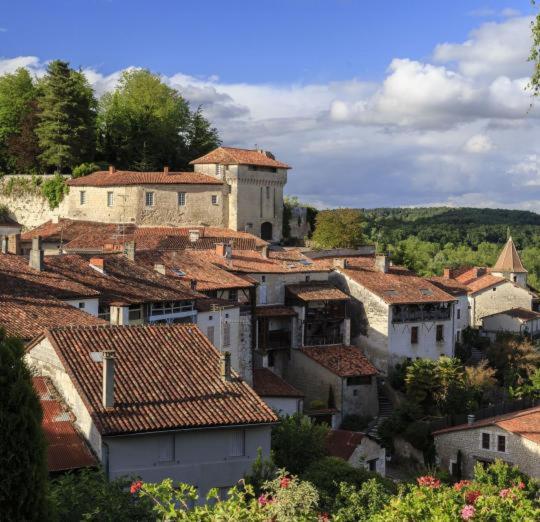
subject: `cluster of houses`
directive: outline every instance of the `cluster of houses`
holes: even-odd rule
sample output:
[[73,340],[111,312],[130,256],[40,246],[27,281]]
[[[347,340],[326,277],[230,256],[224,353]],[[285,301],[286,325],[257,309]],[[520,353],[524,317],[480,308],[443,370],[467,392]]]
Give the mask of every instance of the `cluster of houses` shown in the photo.
[[[34,385],[46,412],[43,424],[49,439],[49,470],[54,473],[101,463],[110,477],[129,475],[155,482],[167,477],[195,485],[203,493],[216,486],[223,494],[250,470],[259,450],[269,456],[271,430],[281,416],[302,412],[333,427],[328,443],[329,452],[384,475],[386,451],[368,435],[339,429],[347,417],[380,415],[381,381],[398,361],[452,355],[465,327],[482,327],[490,336],[505,330],[535,335],[540,327],[535,295],[527,285],[527,274],[510,238],[494,267],[446,270],[443,277],[424,278],[392,264],[387,256],[377,255],[372,247],[323,251],[280,246],[284,187],[288,166],[266,152],[221,147],[194,162],[195,173],[102,171],[71,181],[65,215],[22,233],[6,222],[0,247],[0,328],[26,342],[26,360],[35,373]],[[499,447],[500,432],[516,422],[491,427],[492,444]],[[511,439],[500,456],[513,458]],[[525,444],[538,451],[540,440]],[[534,412],[537,432],[540,412]]]

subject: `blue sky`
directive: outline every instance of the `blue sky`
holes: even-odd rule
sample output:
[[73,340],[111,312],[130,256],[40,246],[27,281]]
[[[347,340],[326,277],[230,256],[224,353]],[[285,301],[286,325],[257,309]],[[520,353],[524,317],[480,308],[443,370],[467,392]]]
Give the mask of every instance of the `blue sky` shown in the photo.
[[477,2],[470,0],[434,1],[287,0],[171,1],[82,0],[0,1],[0,73],[25,65],[39,77],[49,59],[62,58],[83,69],[99,93],[113,88],[123,68],[144,66],[163,75],[164,81],[179,89],[193,105],[201,104],[228,144],[242,146],[263,145],[294,166],[287,190],[321,206],[357,206],[447,204],[540,209],[539,151],[530,136],[539,133],[538,110],[528,111],[530,100],[524,90],[530,67],[527,61],[531,7],[527,0]]

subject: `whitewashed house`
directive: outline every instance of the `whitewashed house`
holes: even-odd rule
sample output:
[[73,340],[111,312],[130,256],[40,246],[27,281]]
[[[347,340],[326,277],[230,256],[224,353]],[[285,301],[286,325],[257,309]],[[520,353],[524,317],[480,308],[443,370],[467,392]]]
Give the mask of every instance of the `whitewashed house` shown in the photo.
[[482,331],[492,339],[496,338],[497,334],[502,333],[509,333],[527,336],[533,338],[537,337],[540,333],[540,313],[538,312],[522,308],[515,308],[487,316],[482,318]]
[[203,496],[213,486],[224,492],[235,484],[250,470],[260,448],[264,457],[269,456],[271,427],[278,420],[274,413],[245,382],[232,372],[229,353],[220,354],[195,325],[186,324],[175,325],[78,327],[50,329],[34,340],[27,350],[26,360],[35,372],[50,379],[76,418],[75,425],[83,435],[111,478],[138,475],[145,481],[156,482],[167,478],[194,485]]

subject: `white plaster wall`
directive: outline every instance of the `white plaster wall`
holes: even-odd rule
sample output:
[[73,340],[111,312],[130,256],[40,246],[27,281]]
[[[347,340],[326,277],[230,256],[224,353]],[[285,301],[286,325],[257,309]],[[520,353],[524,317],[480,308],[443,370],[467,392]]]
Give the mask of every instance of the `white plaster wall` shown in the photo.
[[[96,317],[98,316],[99,301],[98,297],[93,299],[85,299],[65,300],[66,303],[78,309]],[[81,308],[80,304],[84,304],[85,305]]]
[[28,364],[37,375],[49,377],[75,417],[75,424],[77,428],[87,441],[100,460],[102,459],[102,444],[101,436],[96,427],[82,399],[64,368],[54,349],[51,345],[48,339],[44,339],[34,347],[26,354],[25,359]]
[[487,289],[474,295],[471,312],[472,316],[471,324],[475,326],[481,326],[481,319],[485,316],[508,310],[512,308],[521,307],[530,310],[532,309],[532,296],[527,290],[516,285],[510,282],[505,282],[495,287]]
[[470,324],[469,300],[467,294],[457,296],[458,301],[454,305],[454,323],[455,337],[457,341],[457,332],[463,332]]
[[301,413],[303,409],[303,400],[298,398],[282,397],[261,397],[267,405],[271,408],[281,416],[290,415],[297,413]]
[[[234,485],[248,473],[257,455],[258,448],[261,448],[263,457],[268,457],[270,453],[270,444],[271,426],[245,427],[245,455],[238,457],[231,456],[231,449],[234,433],[242,428],[200,430],[113,437],[107,437],[103,440],[109,447],[109,471],[111,478],[122,476],[140,476],[143,481],[158,482],[169,477],[175,482],[185,482],[197,487],[200,495],[204,497],[209,489],[216,487],[230,487]],[[160,460],[160,450],[163,446],[174,447],[170,460]]]
[[348,461],[353,467],[362,467],[368,471],[370,466],[366,463],[371,460],[377,459],[376,466],[376,472],[382,476],[385,476],[386,452],[385,448],[381,446],[376,442],[368,437],[364,437],[351,456]]

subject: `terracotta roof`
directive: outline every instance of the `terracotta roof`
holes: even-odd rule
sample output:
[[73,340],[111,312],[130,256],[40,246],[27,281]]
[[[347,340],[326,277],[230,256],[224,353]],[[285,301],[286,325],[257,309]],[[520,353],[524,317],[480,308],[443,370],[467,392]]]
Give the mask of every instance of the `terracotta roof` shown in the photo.
[[468,293],[469,289],[467,286],[454,279],[438,276],[433,276],[426,279],[442,290],[450,295],[454,296],[465,295]]
[[540,319],[540,312],[538,312],[519,307],[514,308],[505,311],[499,312],[482,317],[482,319],[487,319],[485,318],[500,315],[505,315],[516,318],[524,322],[536,319]]
[[223,182],[211,176],[193,172],[147,172],[125,171],[116,171],[112,173],[108,171],[98,171],[88,175],[72,179],[66,183],[70,186],[82,187],[87,186],[102,187],[136,185],[157,185],[161,184],[174,185],[182,184],[215,185],[222,185]]
[[255,315],[258,317],[290,317],[297,316],[297,313],[292,307],[279,305],[264,305],[256,307]]
[[510,236],[492,270],[499,272],[506,272],[525,273],[528,271],[524,268],[514,243]]
[[[45,335],[53,346],[102,435],[109,435],[179,429],[274,423],[278,418],[249,386],[233,373],[233,381],[227,382],[220,378],[220,354],[196,326],[191,324],[175,324],[166,326],[80,327],[48,330]],[[102,365],[91,357],[92,352],[98,352],[112,348],[116,351],[115,378],[115,407],[107,411],[102,405]]]
[[436,302],[446,302],[455,301],[456,299],[426,278],[421,277],[402,267],[390,266],[387,273],[379,271],[374,268],[374,258],[355,257],[347,259],[347,269],[338,268],[339,272],[363,286],[389,304],[431,303]]
[[0,295],[0,327],[4,328],[9,336],[20,338],[24,340],[29,340],[41,334],[48,328],[75,325],[84,325],[88,326],[108,323],[57,299],[39,297],[4,295]]
[[73,470],[97,465],[97,461],[86,444],[84,440],[76,430],[73,423],[74,419],[72,414],[64,407],[60,401],[58,393],[55,389],[50,380],[43,377],[33,377],[33,386],[39,398],[43,413],[42,425],[47,445],[47,457],[48,471],[53,472]]
[[474,267],[465,270],[455,277],[456,281],[467,286],[470,294],[476,293],[498,285],[507,282],[506,278],[492,275],[485,267]]
[[287,285],[286,288],[289,293],[295,296],[299,299],[306,302],[311,301],[319,301],[323,300],[327,301],[338,300],[349,300],[350,296],[329,283],[323,282],[306,282]]
[[259,396],[264,397],[285,397],[300,398],[304,397],[304,394],[267,368],[253,369],[253,387]]
[[104,264],[103,273],[91,266],[90,260],[78,255],[70,255],[47,256],[45,259],[46,273],[56,274],[60,277],[68,277],[72,280],[98,292],[102,303],[124,305],[168,301],[192,300],[201,296],[192,291],[177,279],[160,274],[151,267],[145,267],[139,262],[133,262],[129,260],[122,254],[116,254],[104,255],[94,259],[101,259]]
[[535,407],[502,415],[479,420],[471,424],[463,424],[443,429],[433,432],[433,436],[442,434],[494,425],[534,442],[540,445],[540,407]]
[[326,447],[329,455],[335,457],[341,458],[347,461],[352,455],[355,450],[365,436],[363,433],[346,430],[330,430],[327,436],[326,443]]
[[219,147],[205,155],[190,162],[190,164],[216,164],[229,165],[242,164],[272,167],[287,169],[291,168],[290,166],[274,159],[263,152],[264,151],[227,147]]
[[190,285],[191,279],[196,281],[196,290],[201,292],[222,289],[233,289],[248,288],[253,286],[252,282],[247,281],[243,278],[231,273],[223,268],[215,265],[208,259],[207,251],[200,251],[185,250],[181,251],[167,251],[169,252],[158,251],[137,253],[136,261],[144,266],[153,267],[156,263],[165,265],[167,276],[174,276],[178,278],[186,285]]
[[30,267],[27,259],[21,256],[6,254],[0,254],[0,294],[11,295],[27,295],[46,298],[51,297],[62,299],[92,298],[100,295],[99,291],[93,289],[73,279],[69,273],[62,273],[48,268],[48,262],[53,256],[45,257],[43,270],[39,271]]
[[325,346],[302,347],[300,351],[339,377],[363,376],[376,375],[378,372],[359,348],[351,346],[337,345]]

